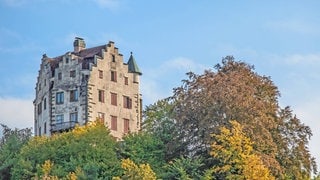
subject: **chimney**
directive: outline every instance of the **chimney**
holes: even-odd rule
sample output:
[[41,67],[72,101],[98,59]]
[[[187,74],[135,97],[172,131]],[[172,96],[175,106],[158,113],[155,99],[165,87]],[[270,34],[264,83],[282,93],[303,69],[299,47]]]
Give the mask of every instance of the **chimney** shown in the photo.
[[86,45],[84,39],[79,37],[75,37],[75,40],[73,44],[74,46],[74,52],[78,53],[79,52],[84,49],[85,49]]

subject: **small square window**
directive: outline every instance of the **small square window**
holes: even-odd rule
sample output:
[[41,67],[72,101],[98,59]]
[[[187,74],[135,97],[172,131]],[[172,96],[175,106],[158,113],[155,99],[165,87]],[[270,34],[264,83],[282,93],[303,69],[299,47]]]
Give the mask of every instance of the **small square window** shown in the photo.
[[73,102],[78,101],[79,94],[77,89],[75,90],[71,90],[70,93],[70,102]]
[[56,115],[56,124],[62,124],[64,121],[64,115],[62,114],[58,115]]
[[62,73],[60,71],[58,74],[58,80],[61,80],[62,78]]
[[132,99],[131,98],[127,96],[123,96],[123,107],[129,109],[133,108],[132,107]]
[[76,77],[76,72],[77,71],[74,70],[70,71],[70,77]]
[[64,93],[63,92],[59,92],[57,93],[56,94],[56,104],[63,104],[64,102]]
[[124,84],[127,85],[128,85],[128,77],[124,77]]
[[99,78],[102,79],[103,79],[103,71],[101,70],[99,70],[98,74],[99,72]]
[[70,113],[70,122],[78,122],[78,113],[76,112],[72,112],[74,113]]

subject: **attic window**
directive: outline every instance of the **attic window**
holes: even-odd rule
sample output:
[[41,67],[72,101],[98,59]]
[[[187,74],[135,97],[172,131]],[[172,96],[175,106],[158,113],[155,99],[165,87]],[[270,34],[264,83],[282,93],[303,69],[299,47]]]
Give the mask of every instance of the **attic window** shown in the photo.
[[115,55],[112,55],[112,62],[115,62]]

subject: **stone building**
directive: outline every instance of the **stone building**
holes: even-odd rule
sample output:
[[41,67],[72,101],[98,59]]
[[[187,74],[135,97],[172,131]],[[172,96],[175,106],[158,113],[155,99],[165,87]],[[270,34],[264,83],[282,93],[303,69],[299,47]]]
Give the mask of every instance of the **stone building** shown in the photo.
[[141,94],[139,92],[139,76],[142,74],[138,67],[132,54],[132,52],[127,63],[123,63],[123,56],[110,40],[108,44],[91,48],[86,48],[85,41],[81,38],[76,38],[74,42],[74,51],[54,58],[43,56],[36,85],[36,97],[34,101],[34,128],[36,136],[46,135],[49,136],[54,133],[67,131],[75,127],[76,123],[81,126],[91,121],[99,120],[105,124],[110,130],[112,135],[118,139],[128,132],[135,132],[139,130],[141,122],[142,102]]

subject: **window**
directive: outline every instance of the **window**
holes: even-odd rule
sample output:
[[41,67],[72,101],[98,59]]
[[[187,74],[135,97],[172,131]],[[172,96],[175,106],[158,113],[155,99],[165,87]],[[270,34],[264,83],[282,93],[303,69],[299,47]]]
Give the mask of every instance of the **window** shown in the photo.
[[59,92],[57,93],[56,94],[56,104],[63,104],[64,102],[64,93],[63,92]]
[[62,78],[62,73],[60,71],[58,74],[58,80],[61,80]]
[[64,119],[64,115],[62,114],[58,115],[56,115],[56,124],[60,124],[63,123]]
[[111,105],[113,105],[117,106],[117,94],[115,93],[111,93]]
[[47,102],[46,104],[46,98],[45,98],[43,103],[44,109],[45,110],[46,110],[46,106]]
[[64,59],[66,60],[66,64],[70,63],[69,62],[69,58]]
[[128,96],[123,96],[123,107],[126,108],[131,109],[132,107],[132,102],[131,98],[127,97]]
[[130,129],[129,128],[129,119],[123,119],[124,121],[124,133],[128,133]]
[[111,81],[117,82],[117,75],[116,71],[111,71]]
[[47,129],[46,122],[44,124],[44,134],[48,133],[47,132]]
[[115,130],[116,132],[117,128],[117,117],[115,116],[111,116],[111,130]]
[[45,78],[44,82],[44,86],[46,86],[46,82],[47,82]]
[[104,124],[105,122],[105,114],[100,112],[98,112],[98,120],[102,123]]
[[103,71],[101,70],[99,70],[98,74],[99,72],[99,78],[102,79],[103,79]]
[[77,71],[74,70],[70,71],[70,77],[74,78],[75,76],[76,78],[76,72]]
[[41,83],[39,83],[39,92],[41,89]]
[[128,85],[128,77],[124,77],[124,84],[127,85]]
[[71,90],[70,93],[70,102],[73,102],[78,101],[79,94],[77,89],[75,90]]
[[98,90],[98,98],[99,102],[104,102],[104,91],[102,90]]
[[41,136],[41,127],[39,127],[39,136]]
[[38,114],[41,114],[42,110],[42,105],[41,101],[38,105],[37,110],[38,108]]
[[112,62],[115,62],[115,55],[112,55]]
[[76,112],[72,112],[74,113],[70,113],[70,122],[78,122],[78,113]]

